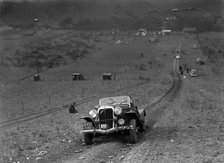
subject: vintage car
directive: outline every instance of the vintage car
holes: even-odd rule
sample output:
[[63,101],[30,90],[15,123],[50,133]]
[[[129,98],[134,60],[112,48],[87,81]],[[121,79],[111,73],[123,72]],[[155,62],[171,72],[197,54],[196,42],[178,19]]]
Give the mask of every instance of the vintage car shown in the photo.
[[80,73],[74,73],[72,74],[72,78],[73,82],[75,80],[84,80],[84,78],[82,74]]
[[180,59],[180,55],[178,55],[177,54],[176,59]]
[[114,133],[123,134],[127,134],[129,139],[130,144],[131,143],[136,143],[137,139],[137,133],[138,131],[143,132],[145,129],[145,119],[146,113],[144,109],[138,109],[136,105],[134,104],[133,99],[129,96],[117,96],[115,97],[111,97],[103,98],[99,100],[99,105],[97,105],[94,109],[89,112],[89,116],[85,116],[80,119],[84,119],[83,126],[83,130],[80,132],[83,133],[84,141],[86,145],[92,144],[92,141],[95,136],[99,136],[106,135]]
[[191,69],[190,73],[189,73],[191,77],[197,77],[198,76],[197,71],[196,69]]
[[196,60],[196,64],[204,65],[205,64],[203,60],[201,58],[197,58]]
[[147,39],[150,41],[148,42],[153,43],[157,43],[158,39],[157,41],[157,38],[153,37],[151,37]]
[[39,74],[35,74],[33,77],[33,80],[36,81],[41,81],[40,75]]

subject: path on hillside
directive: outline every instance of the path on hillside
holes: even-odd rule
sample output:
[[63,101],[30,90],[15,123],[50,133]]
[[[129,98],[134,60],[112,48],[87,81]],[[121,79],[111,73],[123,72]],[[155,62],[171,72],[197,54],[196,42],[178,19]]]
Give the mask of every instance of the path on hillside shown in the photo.
[[[63,162],[69,163],[84,162],[88,163],[95,162],[107,162],[113,160],[120,161],[122,161],[115,157],[125,149],[129,150],[133,147],[125,143],[125,137],[119,136],[121,137],[109,138],[104,138],[96,140],[97,144],[91,146],[87,146],[83,151],[77,154],[74,155],[72,159],[64,161]],[[170,89],[156,102],[151,105],[145,106],[144,107],[146,111],[147,116],[146,118],[146,122],[147,128],[145,132],[138,135],[138,138],[140,142],[144,140],[142,139],[145,135],[154,125],[160,118],[163,114],[166,108],[168,108],[173,102],[176,98],[179,93],[180,93],[181,87],[182,81],[181,83],[181,78],[177,70],[177,68],[179,65],[179,60],[175,59],[173,63],[173,83]]]

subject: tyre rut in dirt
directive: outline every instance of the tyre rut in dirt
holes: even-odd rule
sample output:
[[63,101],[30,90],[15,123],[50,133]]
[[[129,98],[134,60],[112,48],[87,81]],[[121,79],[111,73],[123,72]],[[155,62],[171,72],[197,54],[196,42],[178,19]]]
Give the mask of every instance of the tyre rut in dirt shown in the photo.
[[[4,121],[0,123],[0,128],[7,127],[16,124],[29,121],[32,120],[48,115],[56,112],[59,111],[67,109],[67,105],[65,105],[60,108],[56,108],[50,109],[46,111],[36,113],[25,116],[20,117],[13,120]],[[117,89],[112,90],[103,92],[95,95],[84,98],[78,101],[77,100],[76,106],[78,106],[87,102],[95,99],[103,95],[110,93],[112,94],[118,92],[123,91],[137,87],[143,85],[150,83],[150,82],[155,83],[156,83],[155,79],[154,81],[147,81],[131,85]]]
[[163,114],[166,108],[168,108],[174,101],[177,97],[180,92],[182,85],[182,81],[180,75],[177,70],[177,62],[178,61],[174,62],[175,68],[173,71],[174,76],[173,76],[174,78],[172,86],[163,97],[162,97],[155,103],[149,106],[148,105],[148,110],[150,110],[149,108],[155,107],[157,106],[159,107],[155,110],[149,113],[148,116],[149,118],[147,122],[147,126],[148,126],[150,130],[154,125],[160,118]]
[[147,126],[148,126],[150,130],[158,120],[163,114],[165,110],[176,98],[180,91],[181,87],[181,77],[180,79],[179,74],[177,74],[178,78],[178,80],[174,80],[172,85],[171,87],[158,101],[147,107],[145,108],[149,110],[150,110],[150,108],[158,106],[158,108],[157,109],[153,111],[148,114],[147,114],[149,118],[147,122]]

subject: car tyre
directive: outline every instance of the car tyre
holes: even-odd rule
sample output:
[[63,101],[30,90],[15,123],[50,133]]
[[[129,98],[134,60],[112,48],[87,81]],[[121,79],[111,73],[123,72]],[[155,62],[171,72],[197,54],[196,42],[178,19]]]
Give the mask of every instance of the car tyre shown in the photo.
[[131,119],[130,122],[130,126],[132,126],[132,129],[131,127],[129,131],[130,133],[130,138],[129,136],[130,141],[129,139],[130,143],[136,143],[137,141],[137,131],[136,120],[135,119]]
[[93,134],[91,133],[85,133],[83,134],[84,142],[86,145],[91,145],[93,141]]

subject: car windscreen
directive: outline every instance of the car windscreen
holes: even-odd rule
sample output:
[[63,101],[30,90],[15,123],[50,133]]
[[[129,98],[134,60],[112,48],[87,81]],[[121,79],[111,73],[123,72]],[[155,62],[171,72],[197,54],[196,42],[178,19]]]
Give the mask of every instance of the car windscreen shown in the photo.
[[99,100],[99,104],[100,106],[104,105],[108,105],[121,104],[128,104],[129,106],[130,102],[130,97],[126,96],[120,96],[116,97],[113,97],[103,98]]

